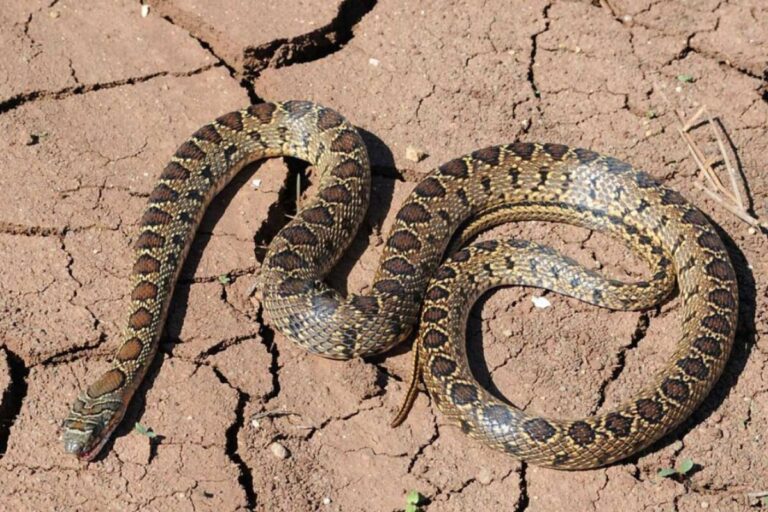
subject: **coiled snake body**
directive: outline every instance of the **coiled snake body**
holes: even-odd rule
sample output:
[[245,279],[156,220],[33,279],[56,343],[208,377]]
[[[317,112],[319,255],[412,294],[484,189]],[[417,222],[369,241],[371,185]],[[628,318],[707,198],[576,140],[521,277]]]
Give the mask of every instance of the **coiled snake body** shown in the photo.
[[[318,192],[271,242],[260,276],[266,313],[277,328],[310,352],[339,360],[382,352],[408,337],[421,312],[421,325],[416,347],[420,370],[437,405],[467,433],[531,463],[571,469],[594,467],[616,461],[646,447],[682,421],[701,402],[719,376],[732,347],[738,302],[735,276],[722,242],[706,218],[678,194],[616,159],[555,144],[516,143],[482,149],[442,165],[416,187],[397,214],[369,294],[342,297],[322,281],[349,244],[368,208],[371,177],[366,149],[357,131],[337,112],[308,102],[294,101],[276,104],[264,103],[225,115],[200,129],[181,145],[161,174],[140,222],[132,277],[131,303],[125,337],[110,369],[78,396],[64,425],[64,449],[87,460],[95,456],[118,425],[157,348],[176,279],[207,204],[245,164],[264,157],[291,156],[308,161],[320,171]],[[488,287],[511,283],[549,288],[595,304],[613,308],[643,308],[655,304],[674,287],[675,276],[682,296],[683,334],[669,364],[650,386],[615,411],[578,421],[554,420],[532,416],[487,394],[468,371],[463,334],[470,305]],[[461,225],[465,225],[461,242],[480,230],[507,220],[538,220],[564,222],[599,230],[624,239],[657,271],[648,283],[627,284],[607,279],[546,248],[515,240],[479,242],[458,250],[438,269],[445,250]]]

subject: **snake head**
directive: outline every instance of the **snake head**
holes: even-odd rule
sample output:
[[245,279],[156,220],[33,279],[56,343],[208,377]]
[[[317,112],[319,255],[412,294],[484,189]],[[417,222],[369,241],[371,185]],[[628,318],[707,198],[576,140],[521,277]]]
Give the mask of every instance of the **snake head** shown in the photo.
[[82,460],[90,461],[97,455],[109,439],[125,413],[121,401],[105,400],[105,396],[94,399],[85,392],[78,397],[63,424],[63,430],[62,439],[65,451],[75,455]]
[[119,370],[113,369],[106,373],[77,398],[63,424],[62,440],[66,452],[76,455],[83,460],[90,461],[99,453],[121,421],[124,415],[129,396],[124,387],[124,374]]

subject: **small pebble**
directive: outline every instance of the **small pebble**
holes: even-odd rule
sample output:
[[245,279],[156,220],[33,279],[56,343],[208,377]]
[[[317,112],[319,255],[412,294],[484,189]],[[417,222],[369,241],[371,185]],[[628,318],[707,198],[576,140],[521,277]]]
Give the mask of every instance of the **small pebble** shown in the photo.
[[521,124],[525,130],[529,128],[531,123],[530,119],[524,119],[521,123]]
[[281,444],[277,442],[273,442],[270,446],[271,452],[278,458],[283,459],[287,459],[289,456],[289,451]]
[[323,504],[326,505],[330,505],[332,500],[328,497],[324,497],[322,501]]
[[373,58],[369,58],[368,63],[373,66],[376,67],[380,64],[380,61],[377,59]]
[[707,502],[701,502],[700,505],[702,509],[708,509],[709,507],[709,503]]
[[757,233],[757,231],[754,227],[750,227],[748,230],[748,233],[751,235],[753,235]]
[[424,159],[428,154],[420,149],[413,146],[407,146],[405,153],[405,158],[410,161],[414,162],[418,162]]
[[630,23],[633,21],[633,17],[631,15],[627,14],[622,17],[622,21],[625,23]]
[[477,475],[477,480],[480,484],[485,485],[489,485],[492,481],[492,475],[489,469],[484,467],[479,472]]
[[251,420],[251,424],[254,429],[258,429],[260,426],[260,422],[259,420],[254,418],[254,419]]
[[544,297],[532,297],[532,301],[535,307],[538,308],[542,309],[550,307],[551,305],[550,301]]
[[146,4],[142,4],[144,5],[141,5],[141,17],[145,17],[144,18],[148,16],[150,10],[150,6]]
[[51,10],[53,11],[49,11],[49,16],[54,19],[58,18],[60,16],[60,12],[55,10]]
[[260,188],[262,181],[261,179],[257,178],[256,178],[251,181],[251,188],[255,190]]

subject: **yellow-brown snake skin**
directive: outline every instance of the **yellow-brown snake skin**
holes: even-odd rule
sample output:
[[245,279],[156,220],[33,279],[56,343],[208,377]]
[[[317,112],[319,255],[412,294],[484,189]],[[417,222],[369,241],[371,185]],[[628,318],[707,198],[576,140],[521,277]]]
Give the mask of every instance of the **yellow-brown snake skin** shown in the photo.
[[[306,160],[320,171],[318,192],[274,238],[263,263],[260,280],[267,314],[274,327],[310,352],[340,360],[383,352],[407,338],[422,314],[417,346],[420,371],[438,407],[472,436],[530,463],[566,469],[580,469],[605,465],[641,450],[675,427],[700,404],[720,375],[733,343],[738,301],[735,274],[720,238],[703,214],[676,193],[617,159],[557,144],[516,143],[482,149],[444,164],[423,180],[401,206],[387,241],[369,294],[342,297],[322,281],[354,237],[368,207],[371,179],[367,151],[356,129],[335,111],[309,102],[263,103],[228,114],[201,128],[180,146],[160,176],[140,222],[131,281],[132,291],[125,336],[110,369],[78,396],[64,425],[64,448],[86,460],[94,457],[114,431],[155,355],[177,277],[206,206],[244,165],[265,157],[290,156]],[[597,305],[620,309],[649,308],[674,289],[675,278],[682,297],[682,335],[668,365],[644,390],[616,410],[581,420],[556,420],[534,416],[488,395],[469,372],[464,337],[467,315],[476,297],[491,286],[522,284],[551,289]],[[456,251],[440,266],[445,251],[460,226],[465,226],[461,240],[485,227],[514,219],[563,222],[601,231],[622,239],[648,261],[655,273],[649,282],[627,284],[604,278],[547,248],[515,240],[482,241]]]

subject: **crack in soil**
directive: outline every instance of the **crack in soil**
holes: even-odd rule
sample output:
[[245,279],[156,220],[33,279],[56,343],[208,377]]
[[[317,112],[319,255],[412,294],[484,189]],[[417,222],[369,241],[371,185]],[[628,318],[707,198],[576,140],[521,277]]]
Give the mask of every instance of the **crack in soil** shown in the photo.
[[237,418],[226,431],[226,439],[225,450],[228,457],[239,469],[240,475],[237,479],[245,494],[247,505],[247,509],[253,510],[257,503],[252,470],[245,462],[239,453],[239,446],[238,435],[245,423],[245,407],[251,398],[250,395],[239,388],[231,384],[222,372],[215,367],[210,367],[218,379],[236,392],[238,396],[238,400],[235,412]]
[[5,392],[0,399],[0,459],[2,459],[7,450],[12,427],[21,410],[23,402],[28,390],[27,378],[29,373],[29,369],[22,358],[7,347],[2,347],[0,351],[5,353],[9,369],[10,377],[10,382]]
[[552,3],[545,5],[542,11],[542,16],[546,25],[542,30],[535,33],[531,36],[531,45],[530,60],[527,73],[527,79],[531,87],[533,93],[536,98],[540,98],[540,92],[536,84],[534,67],[535,67],[538,48],[537,43],[538,36],[546,32],[550,29],[550,25],[551,21],[548,16],[549,11],[552,6]]
[[623,372],[626,366],[626,356],[628,352],[635,349],[646,334],[650,323],[650,314],[647,312],[642,312],[638,319],[635,330],[632,335],[629,343],[620,349],[616,357],[616,362],[610,376],[602,382],[598,392],[598,398],[589,415],[594,415],[605,404],[607,387],[613,382],[617,380]]
[[519,487],[520,493],[519,497],[515,505],[514,512],[523,512],[528,509],[530,502],[530,498],[528,492],[528,483],[527,476],[528,464],[525,462],[521,462],[519,473],[520,481]]
[[108,82],[72,86],[53,91],[45,90],[40,90],[17,94],[6,100],[0,102],[0,115],[4,114],[17,108],[27,103],[39,100],[53,99],[54,100],[63,99],[72,96],[129,85],[147,82],[156,78],[169,77],[190,77],[202,73],[220,65],[217,63],[203,66],[190,71],[178,72],[163,71],[152,73],[138,77],[134,77],[116,80]]
[[244,52],[244,71],[247,77],[254,79],[266,68],[278,68],[322,59],[342,49],[354,36],[353,31],[355,26],[375,7],[377,0],[343,0],[340,4],[336,15],[329,24],[312,31],[290,39],[278,39],[256,47],[247,47]]

